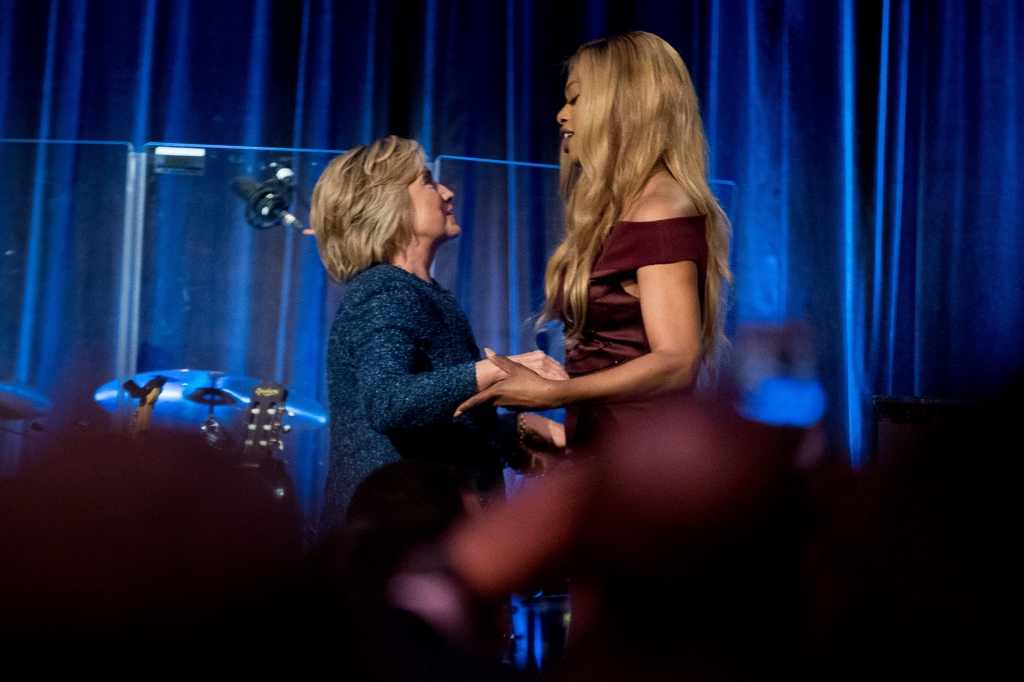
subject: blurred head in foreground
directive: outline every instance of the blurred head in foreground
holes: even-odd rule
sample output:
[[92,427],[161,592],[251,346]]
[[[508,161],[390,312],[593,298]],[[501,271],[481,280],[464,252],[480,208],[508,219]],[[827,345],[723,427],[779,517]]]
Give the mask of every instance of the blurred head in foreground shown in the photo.
[[690,676],[720,679],[875,677],[884,670],[943,677],[989,677],[1024,668],[1020,654],[1022,470],[1012,418],[1024,405],[1017,387],[986,404],[977,418],[961,425],[958,436],[933,439],[901,454],[888,470],[858,473],[826,463],[811,471],[797,466],[803,429],[773,426],[740,417],[733,410],[694,405],[685,414],[663,415],[606,447],[607,457],[554,472],[503,508],[492,509],[454,534],[449,546],[452,566],[473,595],[496,600],[513,591],[526,592],[552,576],[570,576],[572,607],[569,650],[558,680],[672,680]]
[[9,656],[26,658],[58,651],[77,665],[87,660],[116,659],[126,650],[171,656],[167,661],[183,662],[201,654],[213,656],[246,653],[273,619],[287,576],[299,559],[299,525],[293,507],[281,504],[261,478],[223,460],[200,439],[150,433],[136,440],[115,436],[82,436],[57,439],[47,456],[17,479],[0,481],[0,648]]
[[429,461],[404,459],[373,471],[355,490],[344,525],[319,546],[313,557],[328,596],[335,635],[325,639],[326,645],[343,640],[345,649],[339,649],[340,664],[336,668],[355,680],[482,680],[507,677],[496,656],[480,655],[437,634],[422,617],[392,599],[396,582],[408,573],[429,572],[444,569],[440,543],[453,524],[465,515],[468,484],[453,467]]
[[349,558],[352,573],[350,577],[358,583],[358,592],[362,597],[383,598],[387,582],[416,549],[427,547],[439,541],[444,533],[464,514],[468,485],[453,467],[424,460],[404,459],[373,471],[356,489],[347,511],[347,531],[351,551]]

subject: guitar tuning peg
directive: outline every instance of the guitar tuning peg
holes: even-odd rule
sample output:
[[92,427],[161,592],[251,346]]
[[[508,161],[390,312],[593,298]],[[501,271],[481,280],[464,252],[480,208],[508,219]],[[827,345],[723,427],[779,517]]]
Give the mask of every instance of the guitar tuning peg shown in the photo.
[[283,425],[281,428],[283,433],[287,433],[290,432],[291,428],[292,428],[291,425]]
[[295,415],[294,411],[288,410],[286,410],[286,413],[288,417],[294,418],[296,416]]
[[283,441],[278,441],[278,449],[282,451],[284,450],[284,445]]

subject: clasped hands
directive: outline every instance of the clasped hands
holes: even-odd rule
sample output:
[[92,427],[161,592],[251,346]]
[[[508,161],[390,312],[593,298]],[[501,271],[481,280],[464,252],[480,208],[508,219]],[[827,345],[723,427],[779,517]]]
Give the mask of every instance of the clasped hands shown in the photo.
[[563,367],[540,350],[508,358],[485,348],[486,359],[502,372],[490,385],[481,387],[480,391],[457,408],[455,416],[484,403],[527,411],[537,411],[561,407],[561,382],[569,378]]

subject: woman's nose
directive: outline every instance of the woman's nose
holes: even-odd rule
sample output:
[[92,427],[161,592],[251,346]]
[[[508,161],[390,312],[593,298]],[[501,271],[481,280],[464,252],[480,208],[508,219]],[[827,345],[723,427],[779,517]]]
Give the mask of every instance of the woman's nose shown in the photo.
[[556,115],[556,120],[560,125],[564,125],[568,121],[568,117],[566,111],[567,106],[563,106]]
[[438,187],[441,196],[444,201],[450,201],[454,196],[454,192],[446,186],[439,184]]

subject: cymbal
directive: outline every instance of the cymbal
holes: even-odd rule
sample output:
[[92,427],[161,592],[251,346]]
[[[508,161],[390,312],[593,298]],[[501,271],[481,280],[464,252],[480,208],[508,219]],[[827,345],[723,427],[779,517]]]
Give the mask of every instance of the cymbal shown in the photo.
[[[152,423],[168,427],[189,427],[203,423],[209,415],[210,407],[217,411],[218,419],[231,423],[236,419],[244,420],[244,409],[251,401],[252,390],[261,383],[258,379],[246,376],[230,375],[217,371],[175,369],[140,373],[131,378],[140,387],[158,376],[166,380],[153,408]],[[316,401],[290,391],[286,402],[287,424],[296,430],[318,428],[327,424],[327,412]],[[119,401],[126,399],[120,378],[98,388],[94,395],[95,401],[108,412],[117,412]]]
[[223,406],[237,404],[238,400],[233,396],[222,389],[218,388],[207,387],[205,388],[198,388],[184,397],[186,399],[201,405],[212,406]]
[[52,410],[52,403],[41,393],[37,390],[24,384],[14,384],[0,383],[0,420],[11,420],[32,419],[46,414]]

